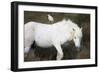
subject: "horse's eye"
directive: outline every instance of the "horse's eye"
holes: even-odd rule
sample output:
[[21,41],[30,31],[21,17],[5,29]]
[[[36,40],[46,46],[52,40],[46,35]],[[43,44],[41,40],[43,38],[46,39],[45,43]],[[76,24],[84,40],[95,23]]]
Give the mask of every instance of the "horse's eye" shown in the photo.
[[74,31],[75,31],[74,27],[73,30]]

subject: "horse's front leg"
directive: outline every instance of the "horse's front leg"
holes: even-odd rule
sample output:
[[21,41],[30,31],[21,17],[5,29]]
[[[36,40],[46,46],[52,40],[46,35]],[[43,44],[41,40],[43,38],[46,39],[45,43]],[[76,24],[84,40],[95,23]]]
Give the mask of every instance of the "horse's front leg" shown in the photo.
[[53,45],[55,46],[57,51],[57,55],[56,59],[59,60],[61,60],[63,57],[63,52],[60,44],[57,43]]

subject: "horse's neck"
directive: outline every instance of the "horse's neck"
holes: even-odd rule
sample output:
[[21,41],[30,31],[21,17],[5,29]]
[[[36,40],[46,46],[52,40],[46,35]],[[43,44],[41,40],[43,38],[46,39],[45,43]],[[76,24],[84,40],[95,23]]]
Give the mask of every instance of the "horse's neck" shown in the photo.
[[77,28],[78,27],[77,24],[73,23],[71,20],[67,20],[63,19],[63,20],[58,22],[52,25],[54,25],[60,27],[60,26],[63,27],[73,28]]
[[52,26],[57,29],[65,29],[63,28],[68,25],[65,25],[65,22],[64,21],[60,21],[58,22],[53,24]]

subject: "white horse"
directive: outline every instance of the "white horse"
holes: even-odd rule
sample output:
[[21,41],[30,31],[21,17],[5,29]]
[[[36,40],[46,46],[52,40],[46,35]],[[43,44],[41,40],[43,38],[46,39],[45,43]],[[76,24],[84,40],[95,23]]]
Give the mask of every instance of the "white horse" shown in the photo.
[[25,24],[25,51],[23,52],[28,53],[29,50],[31,45],[33,42],[34,41],[35,41],[37,45],[43,48],[44,48],[48,47],[53,46],[55,47],[57,51],[57,55],[56,59],[59,60],[61,60],[63,57],[63,53],[61,45],[68,41],[69,41],[73,40],[75,44],[75,45],[78,49],[80,46],[82,35],[82,28],[79,28],[77,24],[73,23],[71,20],[67,20],[63,19],[63,20],[53,24],[52,25],[46,24],[35,22],[29,22]]

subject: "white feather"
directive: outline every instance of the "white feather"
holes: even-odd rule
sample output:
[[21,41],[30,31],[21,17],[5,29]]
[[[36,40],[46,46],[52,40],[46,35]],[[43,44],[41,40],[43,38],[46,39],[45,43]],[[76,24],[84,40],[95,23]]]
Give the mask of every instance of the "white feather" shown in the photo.
[[48,15],[48,20],[52,22],[54,21],[54,19],[49,13]]

